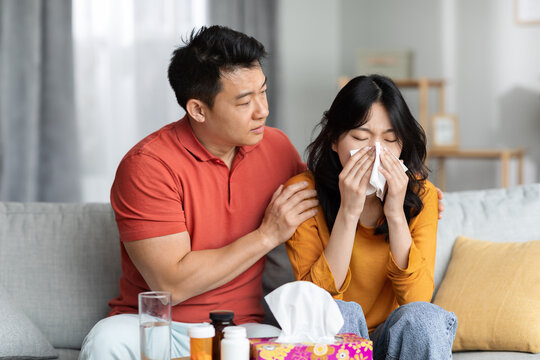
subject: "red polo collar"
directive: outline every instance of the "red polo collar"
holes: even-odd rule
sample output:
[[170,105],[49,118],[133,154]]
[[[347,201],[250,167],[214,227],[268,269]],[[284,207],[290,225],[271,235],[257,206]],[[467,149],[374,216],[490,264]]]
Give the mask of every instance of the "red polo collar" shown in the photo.
[[[206,161],[218,159],[218,158],[210,153],[199,141],[194,134],[193,130],[189,121],[186,114],[182,119],[177,122],[176,126],[176,134],[178,139],[183,146],[194,156],[201,161]],[[258,142],[257,144],[248,146],[242,146],[238,147],[238,153],[236,154],[244,155],[255,149],[259,144]]]

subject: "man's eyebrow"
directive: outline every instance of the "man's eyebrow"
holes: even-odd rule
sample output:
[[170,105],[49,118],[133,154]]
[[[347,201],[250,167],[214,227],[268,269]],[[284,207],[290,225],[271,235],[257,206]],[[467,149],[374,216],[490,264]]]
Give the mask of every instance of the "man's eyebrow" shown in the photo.
[[[254,92],[252,91],[247,92],[241,93],[234,98],[237,100],[238,100],[246,96],[252,95]],[[267,82],[267,78],[265,75],[265,79],[263,83],[260,88],[262,89],[266,84]]]

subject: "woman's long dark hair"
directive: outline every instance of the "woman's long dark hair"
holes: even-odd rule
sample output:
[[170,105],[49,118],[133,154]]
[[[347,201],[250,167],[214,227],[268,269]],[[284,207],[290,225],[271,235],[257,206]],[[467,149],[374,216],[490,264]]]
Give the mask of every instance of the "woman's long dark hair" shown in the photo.
[[[321,121],[318,125],[321,129],[320,133],[307,149],[308,157],[308,167],[314,175],[315,182],[319,200],[322,207],[329,230],[332,230],[340,205],[341,200],[338,177],[343,168],[336,152],[332,150],[332,144],[336,143],[342,134],[365,124],[369,117],[371,106],[375,103],[381,103],[388,113],[397,138],[402,146],[401,158],[409,170],[408,174],[409,180],[404,203],[404,211],[408,223],[422,211],[423,205],[420,197],[424,190],[424,182],[427,178],[428,170],[424,163],[426,155],[426,139],[425,132],[412,115],[399,90],[392,80],[386,77],[378,75],[354,77],[350,82],[339,91],[329,110],[325,112]],[[385,234],[388,241],[388,224],[384,217],[377,225],[374,234]]]

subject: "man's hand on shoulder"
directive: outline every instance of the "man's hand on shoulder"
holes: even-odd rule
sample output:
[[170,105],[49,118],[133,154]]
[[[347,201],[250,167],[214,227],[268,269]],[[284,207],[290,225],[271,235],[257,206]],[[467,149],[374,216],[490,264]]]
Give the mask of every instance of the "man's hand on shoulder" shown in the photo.
[[271,246],[274,247],[286,241],[292,236],[299,225],[317,213],[317,207],[319,203],[316,197],[316,191],[313,189],[307,189],[308,183],[304,181],[285,187],[282,185],[276,190],[267,208],[261,225],[258,230],[264,238],[271,241]]
[[438,218],[440,219],[442,218],[442,214],[444,210],[444,206],[443,202],[444,194],[438,187],[436,187],[438,200]]

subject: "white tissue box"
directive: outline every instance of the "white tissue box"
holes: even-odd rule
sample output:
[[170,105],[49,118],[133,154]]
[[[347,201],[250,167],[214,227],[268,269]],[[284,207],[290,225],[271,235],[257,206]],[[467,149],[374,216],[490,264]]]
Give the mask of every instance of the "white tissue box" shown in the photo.
[[360,360],[372,360],[373,352],[373,346],[372,341],[353,334],[344,333],[346,334],[337,334],[335,343],[329,344],[303,343],[279,343],[275,342],[276,338],[250,338],[251,352],[250,359],[255,360],[280,360],[313,359],[339,360],[343,359]]

